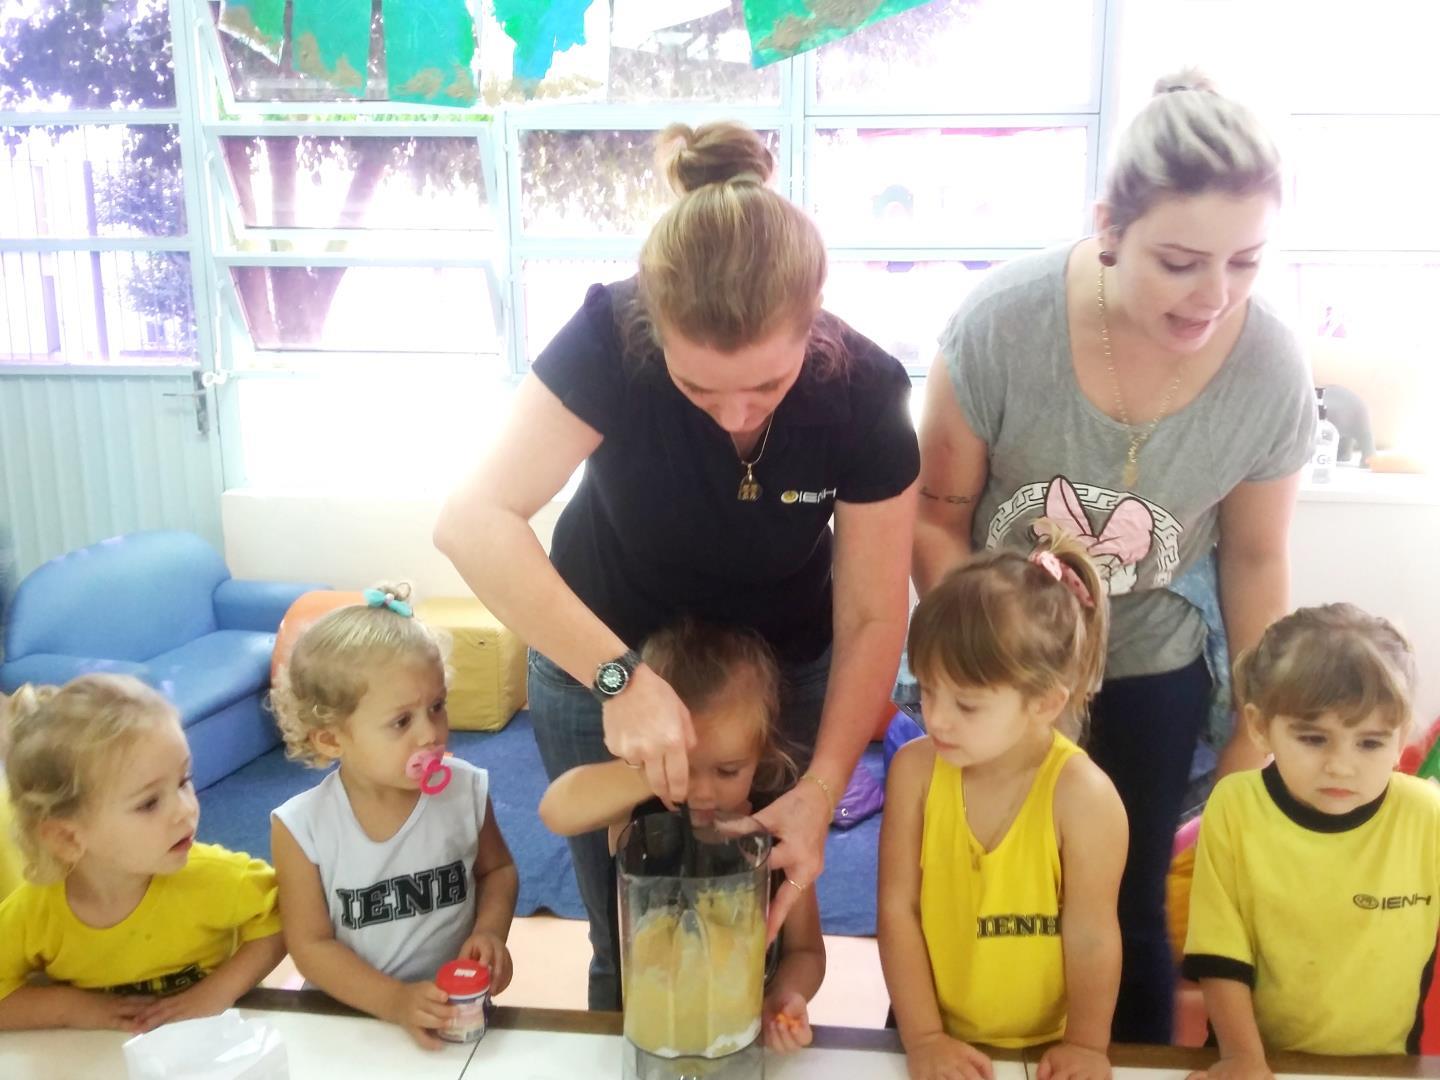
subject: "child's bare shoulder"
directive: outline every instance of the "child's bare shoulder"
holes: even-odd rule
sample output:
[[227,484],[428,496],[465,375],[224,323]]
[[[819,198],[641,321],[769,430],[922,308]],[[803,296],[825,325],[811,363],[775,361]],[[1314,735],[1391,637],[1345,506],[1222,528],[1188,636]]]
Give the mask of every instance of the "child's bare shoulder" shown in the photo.
[[1123,815],[1123,806],[1111,778],[1085,753],[1074,753],[1062,766],[1056,782],[1054,799],[1057,818],[1063,819],[1067,814],[1090,815],[1098,809],[1119,810]]
[[934,745],[928,736],[922,736],[905,744],[896,751],[889,764],[886,776],[886,801],[891,802],[902,797],[918,800],[921,804],[927,798],[936,758]]
[[928,771],[933,768],[936,754],[933,742],[928,736],[922,736],[911,740],[900,747],[892,757],[889,767],[889,775],[894,775],[897,769],[905,775],[912,775]]

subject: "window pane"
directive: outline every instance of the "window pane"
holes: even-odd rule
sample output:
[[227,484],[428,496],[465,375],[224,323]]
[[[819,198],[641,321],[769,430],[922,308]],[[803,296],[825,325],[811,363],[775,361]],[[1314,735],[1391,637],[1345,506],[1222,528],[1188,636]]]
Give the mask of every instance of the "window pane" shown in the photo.
[[179,236],[185,233],[184,200],[177,129],[172,126],[87,125],[38,128],[0,128],[0,235],[19,237],[114,237]]
[[464,354],[500,352],[490,281],[482,268],[399,267],[279,268],[231,267],[231,275],[255,346],[260,349],[288,349],[418,353],[437,352]]
[[825,289],[825,307],[903,362],[915,375],[927,372],[936,352],[939,335],[956,308],[993,263],[981,261],[967,262],[854,261],[846,259],[833,259]]
[[480,38],[483,101],[490,105],[528,101],[584,100],[618,102],[713,101],[739,105],[779,103],[781,70],[775,64],[756,71],[750,64],[750,42],[745,27],[741,0],[614,0],[613,5],[591,4],[583,19],[583,41],[553,53],[548,47],[518,56],[516,43],[494,20],[488,2]]
[[1318,263],[1298,265],[1294,270],[1296,325],[1302,334],[1317,338],[1356,339],[1424,347],[1431,360],[1437,357],[1432,310],[1440,290],[1440,261],[1424,265]]
[[488,137],[478,126],[476,136],[379,138],[335,136],[226,137],[221,140],[234,196],[246,227],[487,230],[495,225],[486,189],[478,138]]
[[1307,0],[1303,3],[1255,3],[1248,0],[1146,0],[1125,5],[1118,50],[1120,115],[1128,119],[1149,98],[1154,80],[1198,62],[1224,92],[1266,114],[1288,112],[1440,112],[1440,84],[1434,77],[1434,46],[1440,38],[1440,6],[1413,0],[1372,0],[1360,6],[1347,0]]
[[[1376,446],[1429,455],[1432,462],[1440,462],[1440,429],[1435,426],[1432,406],[1440,392],[1440,348],[1436,344],[1431,313],[1440,290],[1440,263],[1399,265],[1379,263],[1367,265],[1336,262],[1291,266],[1271,294],[1297,329],[1318,384],[1340,386],[1357,395],[1366,410]],[[1348,413],[1339,413],[1338,423],[1344,429]]]
[[231,383],[238,405],[240,439],[246,483],[257,488],[322,490],[328,493],[358,492],[373,498],[377,492],[403,491],[405,499],[442,498],[468,474],[504,425],[510,405],[510,388],[501,381],[505,376],[492,366],[430,359],[403,363],[345,364],[342,376],[329,373],[290,378],[237,378]]
[[1094,95],[1092,61],[1095,16],[1093,0],[935,0],[870,26],[816,51],[817,95],[820,104],[956,112],[1000,112],[1029,108],[1056,109],[1088,103]]
[[194,321],[188,256],[177,253],[83,252],[68,251],[42,254],[10,252],[0,253],[0,362],[51,364],[188,364],[194,362]]
[[[1440,117],[1369,117],[1365,118],[1297,119],[1290,154],[1296,193],[1285,222],[1289,246],[1304,248],[1365,248],[1440,249],[1440,212],[1435,205],[1435,177],[1440,174]],[[1369,191],[1370,198],[1357,195]]]
[[816,216],[831,243],[870,241],[900,244],[910,241],[940,242],[951,245],[1041,245],[1078,235],[1084,222],[1087,145],[1084,128],[1037,129],[837,129],[817,131],[812,145],[810,182]]
[[[648,130],[599,131],[530,131],[520,132],[523,229],[531,235],[643,235],[674,198],[665,179],[657,172],[654,161],[656,132]],[[778,155],[778,132],[762,132],[772,153]]]
[[1286,46],[1281,56],[1294,66],[1293,77],[1277,72],[1290,87],[1291,107],[1299,111],[1357,112],[1399,110],[1440,111],[1440,86],[1434,77],[1435,45],[1440,39],[1440,6],[1408,0],[1372,0],[1362,7],[1340,0],[1321,0],[1292,13],[1285,23]]
[[173,107],[175,103],[167,0],[34,0],[7,6],[0,16],[0,109],[23,110]]
[[523,264],[523,275],[526,343],[525,356],[531,362],[578,310],[590,285],[612,283],[633,275],[637,268],[633,261],[611,260],[526,260]]

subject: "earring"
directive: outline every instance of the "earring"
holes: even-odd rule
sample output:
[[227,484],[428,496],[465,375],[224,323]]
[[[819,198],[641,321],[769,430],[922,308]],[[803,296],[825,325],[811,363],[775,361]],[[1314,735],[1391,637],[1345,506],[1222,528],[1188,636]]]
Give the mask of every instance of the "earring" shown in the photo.
[[1108,267],[1112,267],[1116,266],[1118,261],[1114,252],[1109,250],[1101,250],[1098,255],[1098,259],[1102,266]]

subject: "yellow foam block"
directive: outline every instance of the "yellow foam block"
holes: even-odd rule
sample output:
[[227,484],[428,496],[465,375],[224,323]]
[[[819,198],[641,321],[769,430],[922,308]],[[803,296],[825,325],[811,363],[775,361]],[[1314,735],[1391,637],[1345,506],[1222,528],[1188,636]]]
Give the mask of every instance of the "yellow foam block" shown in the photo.
[[449,660],[452,675],[448,695],[448,714],[452,729],[499,731],[526,702],[526,647],[520,639],[474,598],[432,598],[416,603],[415,614],[428,625],[449,634],[454,642]]

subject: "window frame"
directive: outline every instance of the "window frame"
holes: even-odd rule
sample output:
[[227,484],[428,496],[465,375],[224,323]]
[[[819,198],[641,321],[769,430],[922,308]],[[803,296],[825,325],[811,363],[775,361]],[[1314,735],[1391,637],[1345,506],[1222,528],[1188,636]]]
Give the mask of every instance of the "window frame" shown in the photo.
[[[853,102],[820,102],[816,52],[779,62],[779,100],[775,104],[550,102],[461,108],[371,101],[297,102],[238,102],[230,84],[208,0],[168,0],[177,105],[152,109],[29,110],[0,114],[0,125],[17,128],[63,125],[173,125],[179,130],[186,230],[176,237],[0,237],[0,249],[26,254],[126,251],[182,254],[189,259],[196,342],[194,364],[0,364],[0,374],[130,375],[187,372],[194,366],[214,378],[341,378],[346,364],[384,365],[386,354],[284,350],[285,362],[252,367],[243,353],[252,347],[231,279],[230,269],[243,266],[457,266],[483,270],[499,330],[496,370],[501,383],[513,383],[525,374],[539,345],[526,341],[525,264],[530,260],[633,259],[639,250],[639,236],[526,235],[521,225],[520,138],[536,130],[658,130],[668,123],[732,119],[779,133],[776,189],[809,210],[815,205],[807,178],[814,174],[815,131],[837,127],[1076,126],[1086,131],[1084,214],[1074,227],[1083,235],[1120,122],[1120,42],[1130,0],[1093,0],[1089,93],[1082,100],[1049,102],[1012,110],[967,112],[915,103],[866,108]],[[474,137],[495,229],[475,256],[427,254],[423,240],[387,254],[277,252],[259,255],[228,239],[241,215],[223,161],[221,138],[330,133],[358,137]],[[843,240],[828,247],[836,263],[863,261],[1002,261],[1037,249],[1032,243],[957,245],[921,237],[898,242]],[[1282,273],[1311,264],[1403,266],[1440,264],[1440,249],[1419,247],[1317,247],[1296,235],[1272,254]],[[1417,104],[1379,112],[1297,108],[1285,114],[1288,122],[1433,120],[1440,114]],[[229,487],[245,482],[242,462],[227,453],[225,475]],[[346,229],[305,229],[306,238],[344,239]],[[438,372],[456,361],[456,353],[427,354]],[[283,229],[254,230],[284,240]]]
[[[184,254],[188,259],[192,306],[197,326],[195,357],[192,362],[154,363],[68,363],[64,361],[25,363],[0,361],[0,377],[12,375],[61,374],[170,375],[207,369],[206,336],[200,330],[206,324],[197,279],[203,259],[195,226],[199,209],[192,156],[187,146],[185,109],[179,107],[156,109],[99,110],[95,109],[0,111],[0,127],[17,130],[53,127],[93,128],[111,126],[134,127],[176,127],[180,146],[185,231],[172,236],[138,237],[113,237],[53,234],[42,237],[0,236],[0,251],[22,255],[72,254],[83,255],[112,252]],[[182,80],[176,71],[177,101]]]

